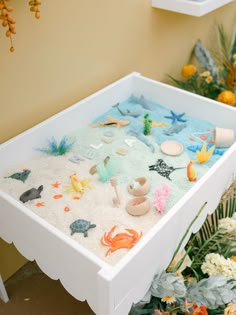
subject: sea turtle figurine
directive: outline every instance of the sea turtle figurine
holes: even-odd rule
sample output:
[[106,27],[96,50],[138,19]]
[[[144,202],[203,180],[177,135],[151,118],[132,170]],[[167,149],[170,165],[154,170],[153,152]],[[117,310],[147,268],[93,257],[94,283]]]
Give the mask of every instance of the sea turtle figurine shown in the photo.
[[83,233],[84,235],[84,237],[88,237],[88,230],[91,228],[95,228],[96,226],[95,224],[91,224],[91,222],[83,219],[79,219],[75,221],[70,225],[71,233],[72,236],[75,233]]
[[41,185],[36,189],[37,188],[33,188],[29,190],[28,190],[21,195],[19,199],[24,203],[30,200],[35,200],[33,199],[41,198],[40,192],[41,193],[43,189],[43,185]]

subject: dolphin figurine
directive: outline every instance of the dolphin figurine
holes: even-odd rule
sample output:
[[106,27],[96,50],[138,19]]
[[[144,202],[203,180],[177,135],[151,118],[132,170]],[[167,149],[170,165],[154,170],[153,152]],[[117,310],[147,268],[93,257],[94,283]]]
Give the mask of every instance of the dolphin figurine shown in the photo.
[[122,111],[119,107],[119,103],[116,104],[111,107],[117,108],[117,109],[120,113],[122,116],[130,116],[136,118],[140,116],[140,114],[136,112],[132,112],[128,110],[126,112]]
[[164,131],[164,134],[168,136],[170,136],[174,134],[174,133],[178,133],[186,127],[186,124],[176,124],[172,125],[167,131]]

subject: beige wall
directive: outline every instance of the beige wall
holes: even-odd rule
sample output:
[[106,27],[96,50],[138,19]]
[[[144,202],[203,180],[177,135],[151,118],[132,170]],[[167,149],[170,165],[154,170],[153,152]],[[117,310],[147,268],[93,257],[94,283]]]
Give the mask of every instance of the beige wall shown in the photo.
[[[42,16],[40,20],[35,20],[29,11],[27,1],[11,0],[11,4],[15,9],[13,16],[17,19],[17,34],[14,39],[15,50],[13,54],[8,52],[9,46],[8,39],[4,37],[4,31],[0,27],[0,40],[1,44],[0,57],[0,143],[5,141],[23,131],[119,78],[133,71],[137,71],[146,76],[164,81],[167,73],[177,76],[182,65],[187,62],[196,39],[201,38],[206,46],[211,39],[215,23],[220,21],[229,32],[235,23],[236,1],[201,18],[184,15],[151,8],[151,0],[52,0],[48,1],[42,0]],[[10,246],[0,243],[0,260],[5,261],[0,267],[0,271],[6,279],[22,262],[14,249]],[[12,265],[7,269],[7,261],[12,261]]]

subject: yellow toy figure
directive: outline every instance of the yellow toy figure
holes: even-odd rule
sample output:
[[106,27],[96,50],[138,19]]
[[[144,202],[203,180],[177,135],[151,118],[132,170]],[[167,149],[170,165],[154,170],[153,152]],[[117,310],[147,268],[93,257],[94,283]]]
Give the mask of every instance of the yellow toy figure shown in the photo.
[[193,161],[190,161],[187,166],[187,176],[190,182],[191,181],[195,181],[197,180],[196,176],[195,171],[192,165],[193,165]]
[[92,185],[90,183],[91,179],[87,178],[84,178],[81,180],[80,181],[75,173],[70,176],[71,181],[71,185],[67,187],[67,192],[80,192],[78,193],[83,194],[85,191],[85,189],[91,189],[92,187]]
[[197,151],[196,154],[197,160],[199,163],[203,163],[208,161],[211,157],[215,148],[215,146],[212,146],[207,152],[207,145],[204,141],[202,148],[201,147],[201,151]]

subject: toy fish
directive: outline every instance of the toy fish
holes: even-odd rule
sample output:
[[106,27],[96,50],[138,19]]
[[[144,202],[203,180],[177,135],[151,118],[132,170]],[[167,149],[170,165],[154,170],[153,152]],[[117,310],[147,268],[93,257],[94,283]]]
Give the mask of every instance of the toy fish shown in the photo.
[[154,127],[161,127],[168,126],[168,124],[164,122],[156,122],[152,121],[151,125]]
[[136,112],[130,112],[128,109],[126,112],[122,111],[119,107],[119,103],[116,104],[111,107],[117,108],[117,109],[120,113],[122,116],[130,116],[135,118],[140,116],[140,114]]
[[193,161],[190,161],[187,166],[187,176],[190,182],[191,181],[195,181],[197,180],[195,172],[195,169],[194,171],[192,164],[193,166]]
[[104,122],[98,122],[97,125],[94,125],[90,124],[90,127],[95,128],[102,126],[115,126],[116,128],[120,128],[121,126],[125,126],[129,124],[130,122],[127,120],[123,120],[114,118],[110,116],[108,116],[108,120]]
[[28,190],[21,195],[19,199],[24,203],[28,201],[33,200],[39,198],[41,198],[40,192],[41,193],[43,189],[43,185],[39,186],[38,189],[34,188],[33,188],[29,190]]
[[133,130],[129,130],[128,133],[130,135],[135,137],[146,145],[151,149],[152,153],[156,152],[155,151],[155,146],[154,148],[153,144],[151,144],[143,134],[136,132],[138,131]]
[[136,103],[140,105],[145,109],[150,110],[152,111],[153,109],[154,108],[150,105],[149,105],[147,101],[143,95],[139,96],[141,97],[139,98],[133,95],[131,95],[129,99],[129,102]]
[[186,124],[179,124],[175,123],[177,124],[173,124],[168,130],[163,132],[165,135],[170,136],[174,134],[174,133],[178,133],[184,129],[185,127],[186,129]]
[[[188,146],[187,148],[188,150],[193,152],[200,151],[201,151],[202,147],[202,144],[198,144],[200,145],[196,145]],[[213,155],[221,155],[221,156],[225,153],[225,149],[218,148],[220,149],[215,148],[213,152]],[[213,145],[214,144],[207,144],[206,149],[209,150]]]
[[149,171],[155,171],[160,175],[170,180],[172,179],[169,177],[172,172],[178,169],[182,169],[186,167],[184,167],[174,168],[173,166],[169,166],[165,163],[163,159],[158,159],[156,163],[156,164],[149,166]]
[[22,181],[24,183],[28,177],[31,172],[30,170],[26,169],[27,170],[23,170],[23,172],[18,172],[11,175],[5,178],[10,178]]

